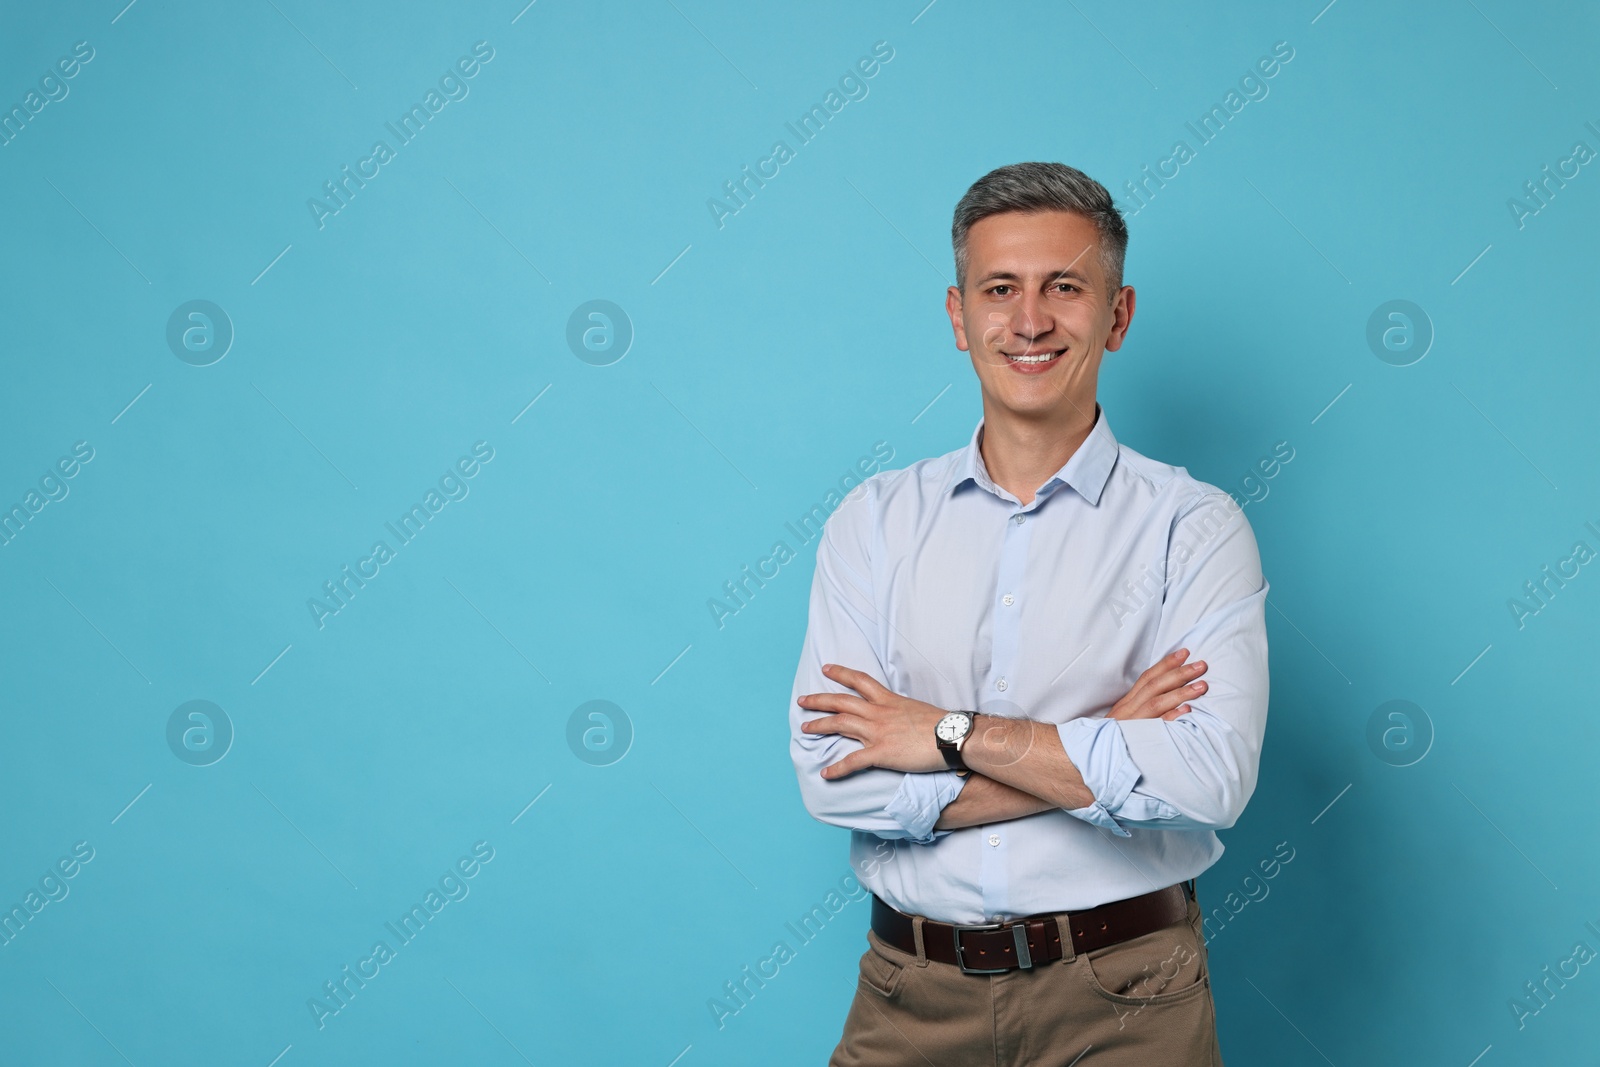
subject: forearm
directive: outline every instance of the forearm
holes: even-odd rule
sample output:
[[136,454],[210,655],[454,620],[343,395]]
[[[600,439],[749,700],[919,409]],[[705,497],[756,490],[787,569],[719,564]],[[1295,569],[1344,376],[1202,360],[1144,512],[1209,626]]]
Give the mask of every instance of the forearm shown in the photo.
[[944,807],[935,825],[935,829],[948,830],[1007,821],[1053,809],[1055,804],[1034,795],[978,773],[974,772],[954,801]]
[[[920,775],[874,767],[842,778],[825,779],[820,772],[861,745],[839,735],[805,734],[790,743],[801,795],[809,814],[821,822],[890,839],[902,838],[928,844],[940,812],[953,805],[966,792],[965,783],[948,771]],[[832,739],[833,746],[820,743]]]
[[1057,726],[1051,723],[981,714],[976,717],[973,733],[962,747],[964,763],[975,772],[1024,795],[1030,795],[1043,805],[1039,810],[1054,808],[1072,810],[1092,805],[1096,799],[1063,748]]

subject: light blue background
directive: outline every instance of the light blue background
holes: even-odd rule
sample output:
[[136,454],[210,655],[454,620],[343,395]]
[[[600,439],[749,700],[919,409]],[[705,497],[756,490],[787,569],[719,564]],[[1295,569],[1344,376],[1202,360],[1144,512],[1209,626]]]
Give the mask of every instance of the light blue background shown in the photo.
[[[1296,856],[1214,939],[1213,980],[1228,1064],[1555,1063],[1593,1053],[1600,969],[1588,966],[1520,1029],[1508,1002],[1599,925],[1593,668],[1600,577],[1586,567],[1520,630],[1506,603],[1582,540],[1599,549],[1594,311],[1598,174],[1588,165],[1519,229],[1506,202],[1580,140],[1600,149],[1594,8],[1512,2],[1098,5],[597,3],[111,3],[6,4],[0,100],[8,110],[79,40],[96,55],[0,154],[6,217],[0,503],[9,509],[80,439],[95,456],[0,554],[5,676],[0,774],[0,903],[9,909],[79,840],[96,855],[0,954],[0,1059],[12,1064],[673,1063],[821,1063],[839,1036],[868,914],[853,902],[719,1030],[707,1006],[846,873],[846,835],[806,816],[787,753],[786,707],[805,620],[811,546],[719,630],[705,604],[881,440],[898,466],[964,445],[979,414],[977,388],[942,312],[953,204],[985,170],[1022,159],[1064,160],[1123,191],[1280,40],[1295,58],[1130,221],[1135,325],[1101,373],[1101,402],[1122,442],[1230,490],[1281,440],[1296,454],[1247,508],[1271,583],[1272,710],[1258,791],[1199,890],[1213,909],[1282,841]],[[481,439],[495,459],[322,630],[305,605]],[[495,859],[320,1031],[306,1005],[478,840]],[[495,58],[321,230],[305,205],[480,40]],[[880,40],[895,57],[720,230],[707,205]],[[237,330],[225,359],[195,368],[166,347],[167,318],[192,298],[217,302]],[[220,763],[187,766],[166,745],[168,715],[193,698],[220,704],[237,734]],[[1390,366],[1366,344],[1368,316],[1392,298],[1420,304],[1437,335],[1420,363]],[[620,363],[590,366],[564,340],[573,309],[599,298],[624,307],[637,335]],[[1425,759],[1391,767],[1366,742],[1369,716],[1391,698],[1419,704],[1436,733]],[[622,707],[636,736],[620,762],[589,766],[567,746],[568,716],[596,698]]]

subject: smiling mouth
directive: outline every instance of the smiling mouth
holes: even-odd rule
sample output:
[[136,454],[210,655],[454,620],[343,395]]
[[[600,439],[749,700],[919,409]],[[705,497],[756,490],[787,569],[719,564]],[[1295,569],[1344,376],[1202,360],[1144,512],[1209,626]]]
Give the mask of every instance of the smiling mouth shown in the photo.
[[1051,362],[1064,354],[1066,349],[1029,355],[1013,355],[1001,353],[1009,362],[1027,364],[1042,364]]

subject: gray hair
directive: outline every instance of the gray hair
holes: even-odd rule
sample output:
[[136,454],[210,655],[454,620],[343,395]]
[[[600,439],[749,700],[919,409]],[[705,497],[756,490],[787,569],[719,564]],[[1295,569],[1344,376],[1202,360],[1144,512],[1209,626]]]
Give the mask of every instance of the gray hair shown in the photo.
[[1079,170],[1061,163],[1027,162],[998,167],[974,182],[956,206],[952,228],[957,287],[964,290],[967,265],[967,238],[969,229],[984,217],[1007,212],[1034,213],[1053,210],[1073,212],[1086,217],[1095,227],[1099,236],[1101,268],[1109,285],[1108,304],[1120,289],[1129,231],[1122,215],[1105,187]]

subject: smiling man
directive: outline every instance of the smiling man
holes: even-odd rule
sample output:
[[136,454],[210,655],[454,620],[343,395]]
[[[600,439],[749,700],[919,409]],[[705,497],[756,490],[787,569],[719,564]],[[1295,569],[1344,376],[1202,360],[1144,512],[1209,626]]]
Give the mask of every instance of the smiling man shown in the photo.
[[1103,353],[1121,348],[1135,312],[1134,288],[1121,284],[1128,229],[1104,186],[1062,163],[1019,163],[985,174],[958,203],[952,228],[957,282],[945,298],[957,348],[970,353],[984,414],[965,448],[870,477],[830,516],[819,543],[808,626],[793,692],[790,745],[805,805],[816,819],[852,830],[851,865],[874,897],[867,952],[833,1065],[970,1064],[1095,1064],[1220,1065],[1195,878],[1222,854],[1216,831],[1233,825],[1254,789],[1267,709],[1266,584],[1252,530],[1228,493],[1118,443],[1095,396]]

